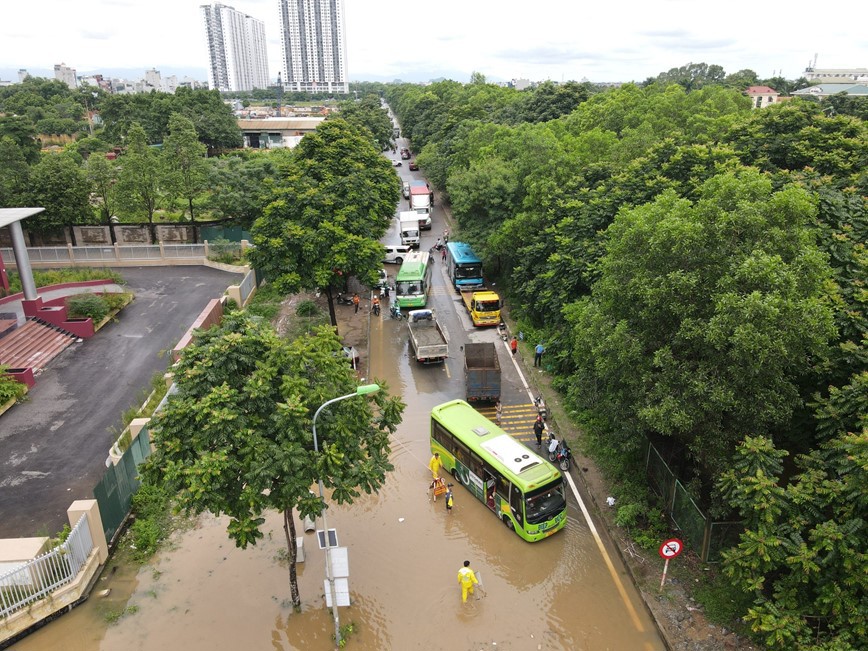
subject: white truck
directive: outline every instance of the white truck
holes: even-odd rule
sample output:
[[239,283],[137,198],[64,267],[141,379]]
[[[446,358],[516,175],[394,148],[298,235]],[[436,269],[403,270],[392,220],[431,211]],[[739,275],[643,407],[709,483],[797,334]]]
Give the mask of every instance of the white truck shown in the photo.
[[443,363],[448,355],[448,341],[444,332],[436,319],[433,310],[427,309],[409,311],[407,318],[411,351],[415,359],[421,364]]
[[420,230],[419,215],[414,211],[404,211],[399,214],[399,224],[401,243],[411,247],[418,248],[420,244]]
[[411,211],[417,213],[417,218],[422,229],[427,230],[431,228],[431,212],[432,208],[431,197],[431,193],[426,185],[413,185],[411,181],[409,204]]

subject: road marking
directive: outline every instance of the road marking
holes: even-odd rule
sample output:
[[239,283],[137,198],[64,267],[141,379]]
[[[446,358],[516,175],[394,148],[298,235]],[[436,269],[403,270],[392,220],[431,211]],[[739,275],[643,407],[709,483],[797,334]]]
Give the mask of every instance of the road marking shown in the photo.
[[[582,499],[571,475],[567,471],[564,475],[588,525],[609,572],[637,630],[644,633],[645,629],[632,603],[608,553],[586,506]],[[533,404],[534,397],[524,376],[515,358],[511,353],[508,342],[504,342],[504,346],[510,353],[510,357],[531,402]]]

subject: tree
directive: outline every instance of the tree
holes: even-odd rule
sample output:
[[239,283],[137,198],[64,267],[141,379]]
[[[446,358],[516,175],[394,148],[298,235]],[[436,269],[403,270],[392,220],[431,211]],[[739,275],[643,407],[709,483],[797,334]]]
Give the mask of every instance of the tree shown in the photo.
[[38,162],[40,151],[40,146],[35,129],[29,120],[23,117],[14,115],[8,116],[0,115],[0,138],[7,137],[13,140],[20,148],[24,158],[28,164],[34,164]]
[[119,158],[120,168],[118,187],[119,204],[134,215],[145,215],[149,223],[152,243],[157,243],[153,218],[161,187],[160,156],[147,143],[144,130],[139,124],[134,124],[128,133],[126,152]]
[[375,284],[382,257],[382,245],[378,242],[390,224],[399,195],[398,179],[389,163],[374,146],[369,137],[355,130],[343,120],[335,119],[322,123],[315,133],[306,135],[296,148],[264,214],[253,226],[253,239],[256,247],[251,253],[252,264],[287,293],[305,289],[324,288],[328,297],[332,324],[337,325],[332,296],[334,288],[345,287],[348,278],[353,275],[369,285]]
[[20,206],[23,201],[29,169],[21,148],[13,139],[7,136],[0,136],[0,207],[11,207]]
[[290,562],[290,583],[293,605],[297,610],[301,604],[296,575],[296,539],[293,508],[303,517],[319,515],[327,506],[309,487],[320,479],[338,504],[350,503],[363,492],[370,493],[381,487],[392,467],[389,461],[389,437],[400,422],[404,406],[398,397],[388,397],[385,385],[368,400],[359,398],[338,402],[321,413],[318,423],[320,453],[313,450],[312,417],[319,406],[330,399],[354,392],[356,379],[340,352],[340,339],[326,326],[289,343],[281,339],[270,326],[241,312],[227,313],[222,324],[200,332],[175,369],[177,393],[172,395],[152,426],[152,442],[156,449],[147,464],[144,476],[176,493],[176,507],[197,514],[205,511],[229,516],[228,534],[242,550],[262,538],[263,512],[274,509],[282,512]]
[[165,175],[164,187],[187,200],[191,223],[195,221],[193,200],[204,190],[209,166],[205,158],[207,147],[199,142],[193,122],[181,114],[176,113],[171,116],[169,123],[169,134],[163,142],[163,171]]
[[110,161],[101,153],[94,153],[88,159],[86,165],[86,173],[91,186],[92,192],[99,200],[100,204],[99,209],[103,222],[108,226],[112,244],[117,243],[111,219],[114,215],[116,200],[116,191],[115,187],[118,181],[118,166],[116,162]]
[[[745,530],[738,545],[724,554],[724,571],[738,586],[756,599],[743,618],[769,649],[825,650],[859,648],[868,636],[865,614],[868,609],[868,521],[868,421],[863,410],[855,432],[840,430],[827,443],[794,461],[799,472],[785,485],[781,482],[785,452],[779,451],[767,437],[748,437],[740,444],[731,468],[722,474],[720,490],[745,521]],[[861,378],[863,396],[868,386],[868,377]]]
[[392,124],[385,109],[381,105],[379,99],[376,95],[368,95],[357,101],[349,100],[339,103],[340,117],[350,123],[366,129],[370,132],[378,147],[382,149],[389,147],[392,142],[393,129]]
[[38,163],[31,168],[28,180],[28,192],[31,205],[44,207],[45,211],[27,220],[28,230],[45,233],[77,224],[86,223],[91,220],[91,208],[89,202],[90,185],[78,161],[71,153],[44,154]]
[[572,324],[577,367],[570,396],[604,420],[625,445],[637,445],[645,432],[671,436],[688,449],[706,478],[715,476],[715,469],[726,463],[744,432],[770,434],[785,426],[802,402],[800,383],[813,372],[815,362],[827,356],[834,331],[828,298],[829,264],[814,243],[812,223],[817,207],[808,192],[791,186],[773,193],[770,181],[751,169],[718,175],[706,181],[698,202],[681,199],[669,189],[649,204],[621,212],[606,233],[606,252],[599,264],[600,277],[594,285],[592,297],[567,308],[566,317]]

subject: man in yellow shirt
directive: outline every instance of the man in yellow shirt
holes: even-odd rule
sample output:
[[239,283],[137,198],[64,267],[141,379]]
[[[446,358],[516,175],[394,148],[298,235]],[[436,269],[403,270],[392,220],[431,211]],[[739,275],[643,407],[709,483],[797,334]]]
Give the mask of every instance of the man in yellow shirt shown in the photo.
[[439,477],[439,472],[442,465],[439,454],[435,452],[429,462],[428,466],[432,473],[432,479],[435,479]]
[[478,581],[473,571],[469,566],[471,561],[465,560],[463,566],[458,572],[458,582],[460,583],[462,591],[462,603],[466,603],[468,594],[473,594],[474,590],[474,584],[478,584]]

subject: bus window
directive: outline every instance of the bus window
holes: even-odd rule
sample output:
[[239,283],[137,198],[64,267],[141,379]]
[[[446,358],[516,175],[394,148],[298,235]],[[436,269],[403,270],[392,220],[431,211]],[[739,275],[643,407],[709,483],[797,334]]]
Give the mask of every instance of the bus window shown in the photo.
[[453,455],[466,466],[470,467],[470,451],[465,445],[456,439],[453,440]]
[[527,494],[525,498],[525,504],[527,519],[528,523],[533,524],[544,522],[550,518],[552,513],[558,513],[564,509],[566,503],[564,493],[563,480],[557,480],[557,481],[542,488]]
[[501,495],[505,499],[509,499],[509,492],[510,484],[503,476],[496,472],[497,484],[497,493]]
[[433,429],[433,438],[447,450],[452,450],[453,446],[453,439],[452,435],[439,424],[435,422]]

